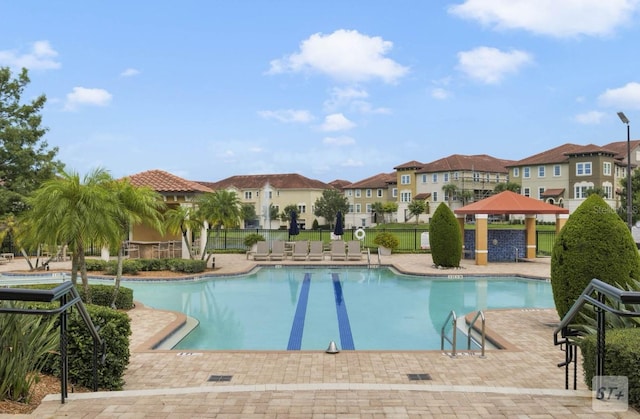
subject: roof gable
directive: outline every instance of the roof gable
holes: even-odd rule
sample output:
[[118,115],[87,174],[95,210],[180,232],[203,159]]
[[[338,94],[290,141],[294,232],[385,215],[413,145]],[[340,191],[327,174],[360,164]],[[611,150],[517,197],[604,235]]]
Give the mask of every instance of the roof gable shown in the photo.
[[507,165],[514,162],[510,160],[499,159],[485,154],[479,155],[465,155],[455,154],[450,156],[428,163],[421,168],[417,173],[429,173],[453,171],[476,171],[481,172],[504,173],[508,173]]
[[271,187],[277,189],[333,189],[332,185],[313,179],[307,178],[298,174],[265,174],[261,175],[239,175],[230,177],[217,182],[199,182],[214,190],[226,189],[234,187],[240,190],[253,189],[263,189],[267,184]]
[[504,191],[500,193],[454,210],[455,214],[569,214],[569,209],[562,208],[510,191]]
[[157,192],[172,193],[180,192],[183,193],[194,193],[198,192],[202,193],[209,192],[213,192],[211,189],[196,182],[190,181],[161,170],[151,170],[132,175],[127,177],[130,181],[132,185],[140,187],[149,187]]

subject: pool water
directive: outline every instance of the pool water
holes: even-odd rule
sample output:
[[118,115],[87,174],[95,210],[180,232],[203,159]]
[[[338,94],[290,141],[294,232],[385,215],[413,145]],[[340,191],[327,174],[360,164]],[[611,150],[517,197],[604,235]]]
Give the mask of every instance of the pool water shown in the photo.
[[263,268],[252,274],[194,281],[127,281],[122,285],[134,289],[134,299],[150,307],[182,312],[199,320],[199,325],[173,348],[186,350],[323,350],[334,340],[340,350],[423,350],[440,349],[440,330],[450,311],[455,310],[459,317],[481,309],[514,308],[554,308],[550,283],[546,281],[520,278],[472,278],[456,279],[401,275],[389,269],[343,268],[284,268]]

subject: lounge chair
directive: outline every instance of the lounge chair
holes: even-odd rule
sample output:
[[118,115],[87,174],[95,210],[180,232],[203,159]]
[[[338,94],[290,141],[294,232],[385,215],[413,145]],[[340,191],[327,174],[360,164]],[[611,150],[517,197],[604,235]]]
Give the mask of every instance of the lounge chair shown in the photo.
[[268,243],[265,241],[258,241],[256,244],[256,250],[254,254],[253,255],[253,259],[256,260],[266,260],[268,259],[270,254],[269,249]]
[[10,260],[6,258],[3,256],[1,256],[0,259],[0,264],[5,264],[9,263]]
[[283,260],[285,257],[285,242],[282,240],[274,240],[272,243],[272,249],[270,254],[269,257],[270,260]]
[[311,241],[309,244],[309,250],[308,259],[311,260],[324,260],[324,245],[322,241]]
[[306,260],[308,256],[308,251],[309,245],[307,241],[295,241],[292,256],[293,261],[294,260]]
[[350,260],[360,260],[362,259],[361,242],[358,240],[350,240],[347,244],[347,259]]
[[346,260],[346,251],[345,242],[341,240],[340,240],[331,241],[330,259],[333,260]]

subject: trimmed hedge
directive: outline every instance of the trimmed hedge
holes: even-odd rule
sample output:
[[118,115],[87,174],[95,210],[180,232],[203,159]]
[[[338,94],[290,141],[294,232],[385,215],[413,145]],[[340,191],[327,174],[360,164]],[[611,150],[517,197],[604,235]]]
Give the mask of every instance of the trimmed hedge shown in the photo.
[[[629,397],[629,403],[635,407],[640,407],[640,351],[637,350],[640,345],[640,328],[630,328],[628,329],[607,329],[605,337],[606,344],[605,357],[605,374],[608,376],[626,376],[628,379]],[[597,335],[591,334],[580,340],[579,344],[583,357],[583,367],[585,378],[585,382],[591,390],[592,380],[595,375],[595,367],[597,352]]]
[[[557,237],[552,251],[551,270],[551,282],[555,306],[562,319],[592,279],[597,278],[609,284],[626,289],[633,279],[640,280],[640,259],[636,245],[626,224],[600,196],[593,194],[588,197],[571,215]],[[576,323],[585,322],[576,317]]]
[[[178,258],[174,259],[123,259],[123,275],[135,275],[141,271],[150,271],[152,272],[169,270],[174,272],[193,273],[200,273],[206,271],[206,260],[181,259]],[[117,269],[117,261],[113,260],[107,262],[100,259],[86,259],[87,271],[103,271],[108,275],[116,275]]]
[[449,267],[459,267],[462,256],[462,240],[459,223],[450,208],[446,205],[441,204],[437,208],[431,220],[429,227],[429,241],[433,261],[436,266]]
[[[113,291],[114,287],[112,285],[90,284],[89,286],[93,304],[101,306],[110,307],[113,296]],[[125,310],[131,309],[134,307],[133,298],[133,289],[121,286],[120,286],[115,304],[117,308]],[[14,288],[37,289],[49,289],[54,288],[60,284],[29,284],[31,285],[17,286]],[[79,283],[76,288],[82,300],[86,301],[83,287]]]

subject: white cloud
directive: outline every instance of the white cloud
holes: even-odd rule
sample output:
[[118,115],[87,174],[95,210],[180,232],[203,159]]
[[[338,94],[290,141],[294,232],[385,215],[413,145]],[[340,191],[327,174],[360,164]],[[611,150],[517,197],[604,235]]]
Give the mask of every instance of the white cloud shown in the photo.
[[134,68],[127,68],[119,75],[122,77],[132,77],[137,75],[140,74],[140,71]]
[[287,109],[289,110],[265,111],[259,111],[258,113],[262,118],[267,119],[274,119],[281,122],[286,123],[306,123],[312,121],[314,118],[310,112],[305,110],[297,110]]
[[636,109],[640,109],[640,83],[635,82],[631,82],[620,88],[608,89],[602,94],[598,98],[600,104],[604,106],[609,106],[611,107],[616,106],[621,109],[629,108]]
[[355,144],[355,140],[351,137],[345,136],[341,136],[339,137],[326,137],[321,141],[325,144],[329,145],[344,146],[351,145]]
[[335,114],[327,115],[324,122],[320,128],[324,131],[341,131],[348,130],[356,126],[356,124],[349,120],[341,113],[337,113]]
[[72,92],[67,94],[66,99],[65,110],[74,110],[81,106],[87,105],[94,106],[105,106],[109,104],[113,96],[107,91],[103,89],[95,88],[74,87]]
[[51,46],[49,41],[37,41],[33,43],[30,51],[23,54],[18,53],[12,50],[8,50],[0,51],[0,66],[7,66],[13,68],[26,68],[30,70],[42,70],[57,69],[61,67],[61,63],[54,59],[59,55]]
[[328,35],[316,33],[301,43],[299,52],[271,61],[269,74],[308,72],[320,73],[341,81],[356,82],[367,81],[373,79],[380,79],[387,83],[393,83],[408,73],[409,69],[384,56],[392,49],[392,42],[386,41],[379,37],[371,37],[354,30],[346,30],[340,29]]
[[575,116],[575,121],[579,123],[588,125],[593,124],[599,124],[602,120],[605,115],[605,113],[598,111],[589,111]]
[[508,52],[503,52],[498,49],[489,47],[479,47],[472,50],[458,53],[458,69],[466,74],[471,78],[487,84],[494,84],[498,83],[508,74],[517,72],[522,66],[532,62],[532,57],[529,53],[518,50],[512,50]]
[[451,92],[443,88],[433,88],[431,92],[431,96],[435,99],[443,100],[447,99],[451,96]]
[[450,13],[462,18],[479,21],[483,25],[499,29],[521,29],[535,33],[555,37],[570,37],[582,35],[599,36],[610,34],[614,29],[630,20],[638,6],[638,0],[467,0],[460,4],[452,6],[448,9]]
[[364,162],[360,160],[358,160],[351,158],[346,159],[348,160],[343,161],[340,165],[343,167],[362,167],[364,166]]

